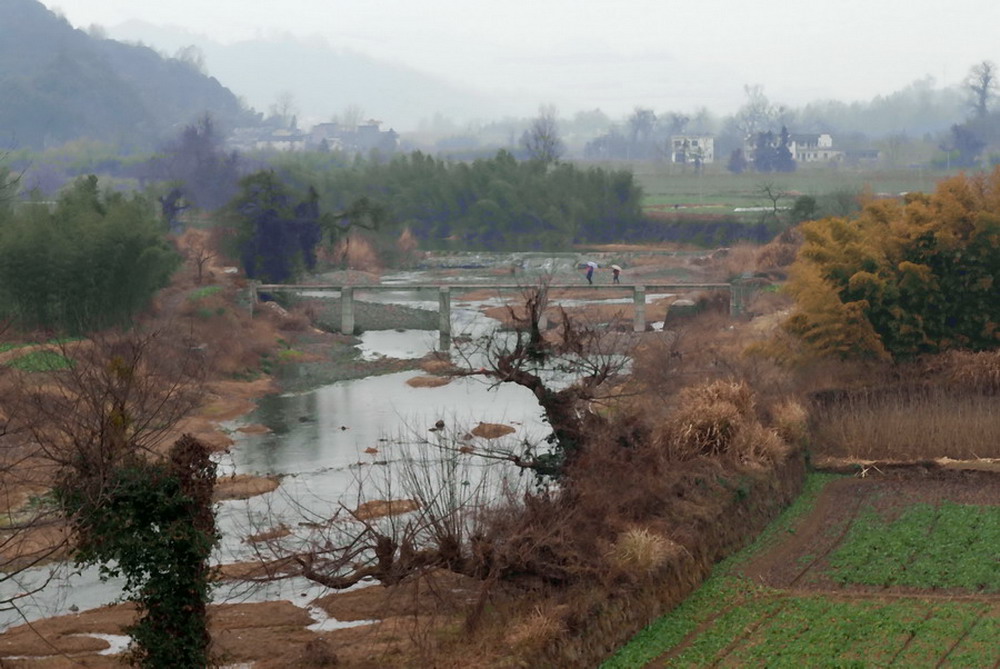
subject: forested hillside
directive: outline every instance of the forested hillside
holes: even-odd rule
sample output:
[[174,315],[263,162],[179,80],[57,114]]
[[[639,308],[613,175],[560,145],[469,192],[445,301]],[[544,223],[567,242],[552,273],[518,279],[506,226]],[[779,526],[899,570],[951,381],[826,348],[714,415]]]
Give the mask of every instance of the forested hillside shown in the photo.
[[124,149],[149,148],[208,110],[222,125],[231,125],[247,114],[232,92],[190,64],[174,59],[165,59],[148,47],[120,43],[77,30],[36,0],[3,0],[0,4],[0,90],[4,99],[0,109],[0,135],[19,148],[41,148],[84,137],[114,143]]

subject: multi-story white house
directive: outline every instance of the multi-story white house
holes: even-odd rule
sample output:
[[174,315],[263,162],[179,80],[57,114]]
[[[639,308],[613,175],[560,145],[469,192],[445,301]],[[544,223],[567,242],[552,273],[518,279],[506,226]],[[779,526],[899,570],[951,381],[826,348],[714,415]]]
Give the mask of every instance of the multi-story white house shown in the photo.
[[673,135],[670,139],[670,158],[672,163],[679,164],[706,164],[714,162],[714,137],[710,135]]
[[812,162],[830,162],[841,161],[844,152],[833,148],[833,140],[831,135],[827,133],[809,134],[789,134],[789,149],[794,160],[799,163]]

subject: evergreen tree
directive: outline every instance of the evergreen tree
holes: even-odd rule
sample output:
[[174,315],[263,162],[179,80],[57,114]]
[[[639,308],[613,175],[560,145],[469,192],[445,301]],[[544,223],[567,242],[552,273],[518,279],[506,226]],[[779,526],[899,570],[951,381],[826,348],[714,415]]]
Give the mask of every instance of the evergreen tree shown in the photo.
[[281,282],[296,278],[305,269],[313,269],[316,260],[315,249],[323,236],[319,218],[318,195],[313,189],[304,200],[296,203],[290,190],[271,169],[257,172],[241,180],[239,194],[229,206],[236,219],[240,256],[247,276],[267,282]]
[[92,175],[79,179],[59,200],[53,212],[43,205],[25,207],[0,229],[0,313],[12,318],[23,328],[79,333],[128,322],[146,306],[155,292],[166,285],[180,261],[179,255],[166,241],[151,203],[142,197],[100,192],[97,177]]

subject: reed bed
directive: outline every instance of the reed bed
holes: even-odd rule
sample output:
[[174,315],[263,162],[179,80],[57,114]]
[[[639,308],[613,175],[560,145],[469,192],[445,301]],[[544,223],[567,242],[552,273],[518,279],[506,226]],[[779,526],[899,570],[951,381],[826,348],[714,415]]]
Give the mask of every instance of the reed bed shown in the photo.
[[863,459],[914,460],[946,457],[956,459],[1000,458],[1000,395],[975,390],[963,391],[954,387],[924,386],[904,386],[878,390],[856,391],[817,401],[812,412],[812,447],[817,455]]

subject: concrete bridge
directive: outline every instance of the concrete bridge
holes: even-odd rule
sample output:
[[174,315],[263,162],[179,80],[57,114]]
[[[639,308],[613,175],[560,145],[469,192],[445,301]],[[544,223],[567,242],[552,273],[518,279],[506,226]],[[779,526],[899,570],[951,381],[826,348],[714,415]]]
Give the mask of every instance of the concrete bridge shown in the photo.
[[[438,291],[440,345],[444,351],[450,346],[451,328],[451,295],[486,290],[501,293],[505,292],[520,293],[533,288],[533,284],[447,284],[435,283],[352,285],[259,284],[252,282],[250,287],[251,309],[258,301],[258,293],[291,292],[323,292],[338,293],[341,300],[341,333],[352,334],[355,327],[354,302],[357,293],[375,292]],[[740,315],[754,285],[739,282],[729,283],[670,283],[582,285],[578,283],[551,283],[546,286],[547,291],[572,290],[578,294],[582,291],[592,293],[596,299],[613,295],[631,294],[634,307],[634,330],[639,333],[646,330],[646,294],[673,294],[694,291],[715,291],[727,293],[729,297],[729,311],[731,315]]]

